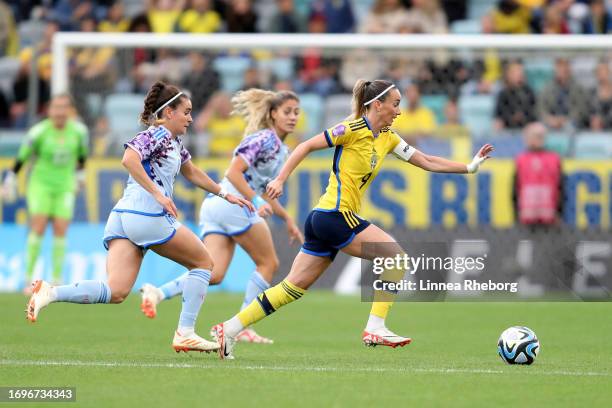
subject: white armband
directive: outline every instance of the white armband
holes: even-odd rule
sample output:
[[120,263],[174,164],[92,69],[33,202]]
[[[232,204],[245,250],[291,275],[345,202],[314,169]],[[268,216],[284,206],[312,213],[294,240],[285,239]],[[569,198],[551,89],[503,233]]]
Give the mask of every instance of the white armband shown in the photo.
[[401,140],[393,150],[393,154],[397,157],[405,161],[409,161],[412,156],[416,151],[417,150],[413,147],[409,145],[403,140]]

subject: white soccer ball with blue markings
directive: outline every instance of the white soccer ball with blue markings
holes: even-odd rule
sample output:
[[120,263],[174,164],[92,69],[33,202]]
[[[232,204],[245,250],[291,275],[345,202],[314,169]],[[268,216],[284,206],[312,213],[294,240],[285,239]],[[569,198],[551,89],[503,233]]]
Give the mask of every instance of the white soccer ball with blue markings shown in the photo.
[[509,364],[524,364],[528,365],[534,362],[540,348],[540,344],[534,331],[524,326],[515,326],[507,329],[501,334],[498,343],[498,353],[502,359]]

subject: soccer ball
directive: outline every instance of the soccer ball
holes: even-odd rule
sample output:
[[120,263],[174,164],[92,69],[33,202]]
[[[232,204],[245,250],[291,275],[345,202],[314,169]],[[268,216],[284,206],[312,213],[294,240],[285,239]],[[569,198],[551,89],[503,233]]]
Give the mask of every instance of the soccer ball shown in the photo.
[[508,364],[532,364],[535,360],[540,348],[540,344],[536,336],[535,332],[528,328],[523,326],[516,326],[506,329],[501,335],[498,342],[498,353],[502,359]]

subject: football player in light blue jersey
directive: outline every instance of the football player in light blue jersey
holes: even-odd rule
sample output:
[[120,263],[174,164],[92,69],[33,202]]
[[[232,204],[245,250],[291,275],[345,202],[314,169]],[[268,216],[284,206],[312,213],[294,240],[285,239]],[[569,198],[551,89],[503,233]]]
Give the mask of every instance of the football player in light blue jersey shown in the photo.
[[192,163],[190,153],[184,148],[181,137],[192,122],[191,112],[192,108],[190,98],[174,86],[156,82],[145,98],[141,122],[150,127],[125,144],[126,149],[122,161],[129,173],[129,178],[123,195],[110,214],[105,228],[103,242],[108,251],[107,264],[108,282],[88,280],[77,282],[71,285],[53,286],[44,281],[36,281],[33,285],[33,293],[26,310],[28,320],[35,322],[41,309],[54,302],[66,302],[86,304],[101,303],[121,303],[128,295],[138,275],[146,250],[150,248],[157,253],[178,263],[188,269],[184,282],[182,310],[172,344],[175,351],[210,351],[218,349],[218,344],[201,338],[194,331],[194,325],[208,288],[213,262],[208,250],[195,234],[176,220],[177,210],[172,198],[174,181],[179,172],[195,185],[216,195],[230,205],[254,212],[255,208],[249,201],[228,192],[226,188],[214,182]]
[[[287,135],[294,131],[299,115],[299,99],[295,93],[286,91],[274,92],[256,89],[239,92],[232,100],[235,113],[242,115],[247,120],[246,136],[234,151],[234,157],[224,179],[220,183],[228,192],[250,200],[258,207],[258,213],[251,213],[210,194],[202,204],[200,215],[201,237],[214,256],[215,264],[209,284],[218,284],[223,280],[232,259],[237,242],[249,255],[257,266],[247,285],[243,306],[247,305],[260,293],[269,288],[273,277],[278,268],[278,259],[269,228],[262,218],[274,213],[286,222],[290,241],[303,242],[302,234],[293,220],[276,200],[269,200],[265,194],[266,184],[276,177],[288,156],[288,149],[284,142]],[[186,274],[157,288],[149,284],[143,285],[141,309],[145,315],[151,318],[155,317],[158,303],[183,292]],[[272,344],[272,340],[259,335],[251,328],[246,327],[237,338],[241,341]]]

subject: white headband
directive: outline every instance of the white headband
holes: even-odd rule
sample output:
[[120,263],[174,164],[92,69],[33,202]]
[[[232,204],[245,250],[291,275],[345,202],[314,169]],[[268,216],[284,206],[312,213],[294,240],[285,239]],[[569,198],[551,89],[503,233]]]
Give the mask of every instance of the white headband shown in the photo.
[[384,90],[379,94],[370,100],[364,103],[364,106],[366,106],[378,99],[386,93],[391,89],[395,87],[394,83]]
[[157,115],[160,111],[171,103],[176,99],[182,95],[183,93],[181,90],[180,92],[166,102],[156,110],[153,114],[154,117],[157,117]]

